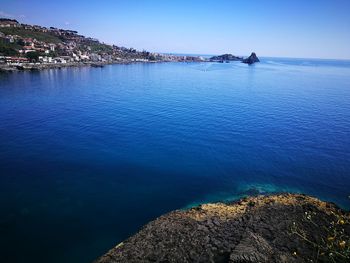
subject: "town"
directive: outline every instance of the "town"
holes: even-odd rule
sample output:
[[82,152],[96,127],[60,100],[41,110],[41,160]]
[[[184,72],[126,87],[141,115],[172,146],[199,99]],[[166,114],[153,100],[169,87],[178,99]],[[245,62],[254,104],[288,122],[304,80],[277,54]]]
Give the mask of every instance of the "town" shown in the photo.
[[79,35],[77,31],[60,29],[53,27],[48,28],[43,26],[23,24],[14,19],[0,18],[0,70],[4,71],[8,71],[24,69],[38,69],[67,66],[83,66],[87,65],[94,66],[103,66],[104,64],[121,63],[150,62],[196,62],[205,61],[204,58],[197,56],[181,56],[168,54],[152,53],[144,50],[140,52],[133,48],[128,48],[102,43],[96,39]]

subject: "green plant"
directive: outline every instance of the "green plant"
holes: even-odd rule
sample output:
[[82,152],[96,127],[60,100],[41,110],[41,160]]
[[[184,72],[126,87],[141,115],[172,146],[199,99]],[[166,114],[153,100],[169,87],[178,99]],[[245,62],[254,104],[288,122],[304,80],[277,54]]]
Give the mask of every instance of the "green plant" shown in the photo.
[[43,55],[38,52],[34,51],[32,52],[30,52],[26,53],[26,57],[31,61],[29,62],[37,62],[39,58],[39,56]]
[[[316,253],[313,253],[317,256],[315,257],[307,259],[311,262],[342,262],[346,263],[350,262],[350,237],[345,232],[345,226],[349,226],[350,222],[349,218],[343,215],[332,213],[335,219],[327,227],[323,226],[320,226],[312,219],[317,216],[315,212],[305,212],[305,215],[300,223],[294,222],[291,228],[291,234],[296,236],[313,247]],[[316,241],[312,240],[311,238],[303,228],[304,224],[311,224],[318,228],[323,228],[325,235]],[[297,256],[297,254],[294,250],[293,255]]]
[[1,55],[10,56],[14,56],[18,55],[18,49],[21,47],[14,43],[10,43],[5,40],[1,39],[0,40],[0,53]]

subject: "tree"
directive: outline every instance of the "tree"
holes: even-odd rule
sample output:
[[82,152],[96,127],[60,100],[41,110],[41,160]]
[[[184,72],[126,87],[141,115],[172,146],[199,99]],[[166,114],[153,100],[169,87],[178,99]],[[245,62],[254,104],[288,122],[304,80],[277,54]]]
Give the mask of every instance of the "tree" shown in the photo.
[[154,55],[150,55],[148,59],[151,61],[155,61],[156,59],[156,57]]
[[0,55],[9,56],[14,56],[18,55],[18,53],[16,49],[10,47],[2,46],[0,44]]
[[17,44],[21,46],[25,46],[25,41],[24,43],[23,39],[19,39],[17,42]]
[[26,57],[31,61],[29,62],[37,62],[39,58],[40,55],[41,54],[35,51],[30,52],[26,53]]
[[0,55],[9,56],[14,56],[18,55],[17,46],[15,44],[11,43],[9,43],[3,39],[0,38]]

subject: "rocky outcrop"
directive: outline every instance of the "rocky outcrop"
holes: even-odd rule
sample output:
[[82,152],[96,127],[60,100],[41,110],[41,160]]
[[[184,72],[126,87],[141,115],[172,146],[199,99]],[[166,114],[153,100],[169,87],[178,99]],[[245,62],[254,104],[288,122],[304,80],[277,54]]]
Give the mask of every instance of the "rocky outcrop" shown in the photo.
[[231,54],[222,54],[224,55],[214,56],[209,59],[209,60],[213,62],[217,62],[232,61],[241,61],[243,58],[236,56],[235,56]]
[[236,61],[240,61],[247,64],[253,64],[260,61],[259,59],[253,51],[249,57],[244,59],[241,57],[235,56],[231,54],[225,54],[217,56],[214,56],[209,59],[209,61],[214,62],[221,62],[221,63],[225,62]]
[[233,263],[244,262],[258,263],[289,262],[350,262],[350,250],[349,243],[350,227],[349,213],[343,211],[331,203],[326,203],[314,198],[302,195],[286,194],[281,195],[250,197],[234,203],[222,203],[206,204],[184,211],[175,211],[160,217],[147,225],[136,234],[118,245],[95,262],[99,263],[132,262],[229,262]]
[[254,52],[249,56],[249,57],[242,60],[242,62],[250,65],[260,61]]

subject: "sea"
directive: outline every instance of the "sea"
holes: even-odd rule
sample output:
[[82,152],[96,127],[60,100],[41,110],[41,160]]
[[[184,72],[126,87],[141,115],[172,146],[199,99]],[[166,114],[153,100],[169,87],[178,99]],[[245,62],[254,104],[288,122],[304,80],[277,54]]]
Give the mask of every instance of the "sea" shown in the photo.
[[239,62],[223,63],[144,63],[124,65],[109,65],[102,68],[69,68],[0,74],[0,239],[1,263],[39,262],[62,263],[80,263],[91,262],[140,229],[143,225],[161,215],[175,209],[185,209],[207,202],[232,202],[244,196],[286,192],[303,193],[333,202],[344,209],[350,210],[350,60],[334,60],[274,58],[261,58],[261,62],[250,66]]

